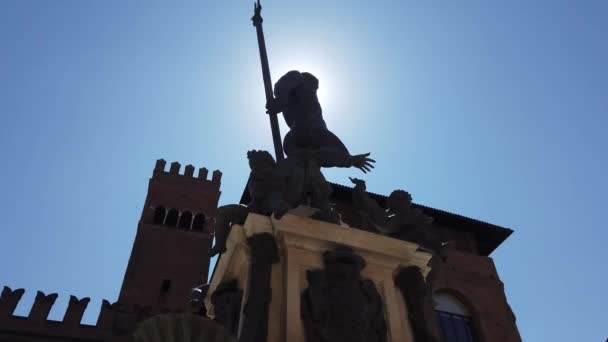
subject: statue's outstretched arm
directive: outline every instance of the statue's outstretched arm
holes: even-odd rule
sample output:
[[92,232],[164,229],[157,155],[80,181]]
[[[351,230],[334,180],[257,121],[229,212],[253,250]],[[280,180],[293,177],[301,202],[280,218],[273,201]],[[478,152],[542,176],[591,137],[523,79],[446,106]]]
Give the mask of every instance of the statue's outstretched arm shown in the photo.
[[[312,150],[308,149],[302,152],[311,154],[303,157],[306,159],[313,159],[322,167],[341,167],[345,168],[354,167],[358,168],[365,173],[371,171],[376,160],[369,158],[370,153],[355,155],[351,155],[346,147],[338,137],[330,131],[323,128],[318,140],[313,143],[320,147]],[[290,140],[286,135],[285,144],[285,150],[290,152],[303,153],[296,149],[292,139]]]
[[316,161],[321,167],[342,167],[347,168],[353,166],[350,154],[346,151],[340,149],[334,148],[328,147],[330,148],[322,148],[312,151],[312,159]]
[[344,168],[355,167],[366,173],[371,171],[374,166],[375,160],[369,158],[370,153],[355,155],[350,155],[347,151],[334,148],[321,148],[315,151],[314,149],[312,158],[322,167],[328,168],[329,167],[342,167]]

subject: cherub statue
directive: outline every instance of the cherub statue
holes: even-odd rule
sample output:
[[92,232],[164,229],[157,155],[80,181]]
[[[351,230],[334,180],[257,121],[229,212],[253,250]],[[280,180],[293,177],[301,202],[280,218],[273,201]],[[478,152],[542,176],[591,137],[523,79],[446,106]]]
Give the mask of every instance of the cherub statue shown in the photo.
[[274,214],[278,218],[282,217],[290,207],[287,201],[286,190],[291,187],[287,182],[297,176],[297,170],[288,170],[286,163],[282,163],[280,168],[270,153],[266,151],[250,150],[247,154],[251,171],[247,186],[250,194],[251,200],[247,205],[250,210],[259,214],[268,215]]
[[208,254],[212,256],[225,251],[228,235],[233,224],[243,224],[249,212],[265,215],[272,215],[279,220],[288,210],[296,207],[301,204],[307,204],[320,210],[312,217],[317,219],[339,224],[339,216],[333,209],[329,200],[331,188],[321,173],[314,153],[310,153],[306,150],[296,149],[291,155],[277,163],[269,152],[253,150],[247,153],[251,172],[247,187],[250,194],[251,200],[247,205],[232,204],[219,207],[216,215],[215,234],[215,244]]
[[289,72],[279,79],[275,85],[274,90],[275,98],[267,104],[267,111],[274,114],[283,112],[283,116],[290,130],[285,136],[283,144],[285,153],[290,156],[299,150],[314,154],[314,158],[319,167],[356,167],[365,173],[371,171],[375,161],[369,157],[370,153],[351,155],[345,145],[327,127],[322,115],[322,110],[317,95],[319,83],[318,79],[310,73],[295,71]]
[[401,190],[395,190],[389,196],[386,203],[387,209],[382,208],[366,192],[366,186],[365,181],[355,178],[350,178],[351,182],[355,185],[352,194],[354,205],[360,210],[367,214],[374,226],[381,234],[416,242],[428,248],[439,251],[442,245],[440,241],[429,231],[428,227],[432,222],[432,218],[425,215],[420,209],[412,207],[412,197],[408,192]]
[[315,154],[307,150],[301,149],[295,149],[291,155],[277,163],[268,151],[249,151],[248,155],[251,172],[248,187],[252,201],[247,205],[251,211],[266,215],[273,214],[278,220],[290,209],[294,208],[301,204],[307,204],[322,211],[330,208],[329,196],[331,192],[331,187],[326,181],[322,174]]
[[247,154],[251,171],[247,186],[250,194],[251,200],[247,205],[233,204],[221,206],[218,209],[215,220],[215,244],[209,252],[210,257],[226,251],[226,242],[233,224],[244,224],[249,213],[253,212],[265,215],[270,215],[274,214],[276,218],[281,218],[287,211],[290,207],[287,201],[288,197],[291,197],[293,202],[293,195],[287,196],[285,191],[291,187],[287,183],[289,178],[298,177],[298,173],[295,169],[290,173],[285,164],[282,170],[279,169],[273,157],[266,151],[250,150]]

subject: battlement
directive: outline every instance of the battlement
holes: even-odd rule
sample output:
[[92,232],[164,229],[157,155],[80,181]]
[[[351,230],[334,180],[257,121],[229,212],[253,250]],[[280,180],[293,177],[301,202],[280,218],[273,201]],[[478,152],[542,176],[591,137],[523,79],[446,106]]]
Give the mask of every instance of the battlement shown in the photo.
[[208,179],[209,170],[204,167],[198,169],[198,173],[196,177],[194,177],[195,166],[189,164],[185,166],[183,174],[180,174],[181,163],[177,162],[173,162],[170,164],[169,171],[165,171],[166,165],[166,161],[163,159],[158,159],[156,163],[153,173],[153,178],[163,175],[166,176],[182,177],[186,179],[189,179],[209,182],[215,185],[219,188],[220,184],[221,184],[222,172],[218,170],[213,171],[211,179]]
[[157,314],[172,312],[167,309],[147,307],[135,305],[124,305],[120,303],[112,303],[103,299],[100,313],[95,325],[81,324],[81,320],[91,298],[78,298],[70,295],[69,303],[62,321],[49,320],[48,316],[58,296],[56,293],[48,294],[38,291],[28,317],[15,316],[14,312],[24,293],[24,289],[13,290],[5,285],[0,296],[0,340],[4,337],[12,336],[16,333],[33,334],[46,337],[96,341],[103,340],[115,335],[119,335],[132,332],[140,321]]

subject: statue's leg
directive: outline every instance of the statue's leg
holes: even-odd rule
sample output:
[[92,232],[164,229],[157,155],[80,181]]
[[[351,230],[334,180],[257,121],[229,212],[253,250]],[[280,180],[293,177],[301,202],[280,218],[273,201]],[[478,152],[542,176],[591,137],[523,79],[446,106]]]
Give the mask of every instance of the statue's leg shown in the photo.
[[338,224],[340,223],[340,219],[339,215],[332,205],[329,199],[332,191],[331,187],[322,174],[320,169],[316,169],[312,174],[314,177],[312,181],[312,206],[320,210],[312,216],[315,219],[331,223]]
[[330,207],[331,206],[329,198],[331,194],[332,188],[326,180],[319,167],[312,167],[308,169],[311,174],[312,196],[312,202],[313,206],[322,210]]
[[281,219],[287,212],[290,209],[288,204],[284,198],[284,192],[282,188],[281,189],[277,189],[272,192],[269,200],[270,206],[272,210],[271,214],[275,214],[274,215],[276,219]]
[[219,207],[216,215],[215,234],[215,245],[210,249],[209,254],[211,257],[226,251],[226,242],[230,232],[232,224],[243,224],[249,212],[249,208],[242,205],[232,204]]
[[351,167],[352,165],[351,156],[348,150],[338,137],[328,130],[323,130],[320,134],[320,147],[317,153],[318,162],[321,167]]
[[215,243],[213,247],[209,251],[209,256],[212,257],[218,254],[222,253],[226,251],[226,241],[230,231],[231,225],[229,218],[218,213],[216,218],[215,231]]
[[335,149],[343,153],[349,154],[349,152],[347,148],[337,136],[332,132],[326,129],[321,135],[321,146],[324,147],[331,147],[329,148]]
[[301,203],[303,195],[305,179],[305,172],[303,162],[290,157],[285,160],[281,165],[281,171],[282,180],[284,181],[282,191],[284,199],[291,208],[294,208],[303,203]]
[[290,130],[285,136],[284,140],[283,141],[283,150],[288,157],[293,150],[295,146],[295,140],[294,133]]

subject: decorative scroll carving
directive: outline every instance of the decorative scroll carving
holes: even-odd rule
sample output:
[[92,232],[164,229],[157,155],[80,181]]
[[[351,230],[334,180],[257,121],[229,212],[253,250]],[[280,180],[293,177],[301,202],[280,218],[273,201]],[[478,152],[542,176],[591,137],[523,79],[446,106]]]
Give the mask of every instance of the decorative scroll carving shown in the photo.
[[419,267],[415,266],[408,266],[400,269],[394,280],[396,285],[400,290],[406,303],[408,312],[408,316],[415,341],[439,342],[437,332],[439,331],[433,313],[432,298],[430,289],[426,283]]
[[267,327],[269,311],[269,305],[272,293],[271,294],[270,280],[272,264],[279,261],[276,243],[273,236],[268,233],[256,234],[248,238],[248,243],[251,251],[250,274],[248,287],[249,291],[248,298],[243,310],[243,323],[241,332],[239,338],[239,342],[266,342],[267,338]]
[[239,289],[237,281],[233,279],[219,284],[211,296],[211,301],[214,307],[215,321],[222,325],[236,336],[238,332],[238,328],[241,311],[241,303],[243,291]]
[[301,300],[301,314],[304,324],[307,342],[387,342],[387,331],[382,300],[372,280],[362,278],[360,272],[366,265],[364,260],[349,248],[342,247],[332,251],[325,252],[323,256],[325,269],[321,270],[308,270],[307,275],[309,286],[303,293]]

